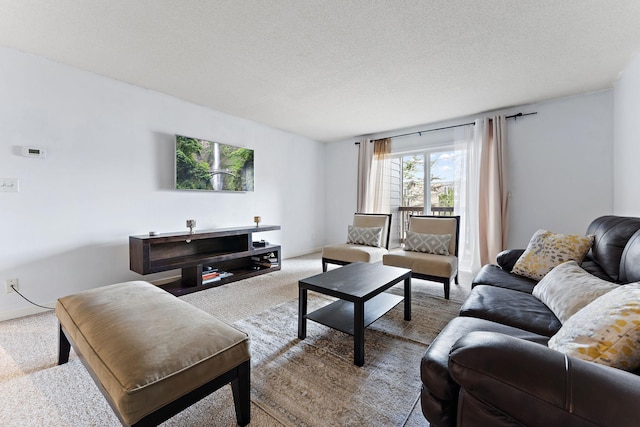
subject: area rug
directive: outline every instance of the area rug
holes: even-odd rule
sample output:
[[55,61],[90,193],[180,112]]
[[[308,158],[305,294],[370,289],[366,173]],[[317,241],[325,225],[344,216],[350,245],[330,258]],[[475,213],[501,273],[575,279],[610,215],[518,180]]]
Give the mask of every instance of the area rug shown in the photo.
[[[233,324],[250,335],[252,356],[252,402],[285,425],[298,426],[329,426],[364,425],[404,426],[419,396],[420,386],[420,360],[430,342],[459,309],[459,303],[433,298],[414,289],[411,321],[404,321],[402,302],[365,330],[365,365],[359,368],[353,364],[353,337],[311,321],[307,321],[307,337],[304,341],[297,338],[297,300],[287,302],[269,310],[239,321]],[[314,296],[310,292],[309,311],[329,303],[330,299],[323,296]],[[402,294],[402,289],[393,288],[392,292]]]

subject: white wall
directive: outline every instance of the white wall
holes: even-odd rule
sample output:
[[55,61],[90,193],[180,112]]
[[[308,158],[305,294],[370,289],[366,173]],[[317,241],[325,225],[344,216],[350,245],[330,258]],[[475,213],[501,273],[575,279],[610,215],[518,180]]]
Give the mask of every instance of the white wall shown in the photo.
[[[486,114],[504,113],[508,115],[520,112],[536,112],[539,114],[508,121],[507,133],[510,167],[511,212],[509,247],[526,247],[531,236],[539,227],[562,233],[584,233],[590,221],[601,215],[612,213],[613,203],[612,139],[613,135],[612,90],[506,109]],[[356,186],[357,150],[351,140],[329,145],[327,151],[328,179],[326,189],[327,195],[336,195],[334,199],[327,198],[326,243],[344,241],[346,234],[346,225],[350,223],[355,206]],[[373,135],[375,138],[474,121],[475,117],[466,117],[455,120]],[[340,195],[345,187],[354,190]]]
[[326,200],[325,229],[325,244],[346,243],[347,226],[352,223],[354,214],[357,210],[357,176],[358,148],[355,144],[356,138],[351,140],[326,144],[325,151],[326,176],[325,195]]
[[538,111],[537,115],[509,121],[507,134],[509,150],[511,199],[509,247],[525,247],[533,233],[541,227],[559,233],[584,233],[589,223],[598,216],[612,214],[613,210],[613,110],[612,90],[545,102],[525,107],[527,111]]
[[[197,229],[251,225],[254,214],[262,216],[264,224],[280,224],[283,230],[255,235],[282,245],[283,257],[289,257],[311,252],[322,246],[324,234],[324,146],[318,142],[198,106],[164,95],[85,72],[11,49],[0,49],[0,178],[19,178],[20,192],[0,194],[0,292],[0,320],[33,312],[31,306],[16,295],[4,293],[5,279],[19,277],[20,291],[36,302],[51,304],[59,297],[85,289],[144,277],[129,271],[128,236],[153,231],[164,232],[186,230],[185,219],[197,219]],[[237,194],[175,191],[174,187],[174,134],[182,134],[255,149],[255,191]],[[49,151],[46,160],[20,157],[20,147],[25,145],[43,147]],[[176,273],[143,276],[152,280]]]
[[614,89],[614,212],[619,215],[632,216],[640,216],[640,195],[638,183],[640,183],[640,169],[638,161],[640,157],[640,133],[638,129],[640,114],[640,53],[633,58],[616,83]]

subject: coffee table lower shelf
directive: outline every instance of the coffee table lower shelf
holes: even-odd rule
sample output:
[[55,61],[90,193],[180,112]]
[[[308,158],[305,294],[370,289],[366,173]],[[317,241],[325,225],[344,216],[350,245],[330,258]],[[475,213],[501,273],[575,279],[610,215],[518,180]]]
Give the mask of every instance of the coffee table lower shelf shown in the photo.
[[[343,300],[338,300],[330,304],[312,312],[306,315],[306,318],[350,335],[354,335],[354,303]],[[382,293],[365,302],[364,307],[364,326],[365,328],[389,311],[404,299],[403,297],[387,293]]]

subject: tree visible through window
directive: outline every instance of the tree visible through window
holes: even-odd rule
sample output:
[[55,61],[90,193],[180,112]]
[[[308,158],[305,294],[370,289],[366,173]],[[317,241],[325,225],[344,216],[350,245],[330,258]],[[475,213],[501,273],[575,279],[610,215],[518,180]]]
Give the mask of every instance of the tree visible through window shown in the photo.
[[[451,214],[454,206],[454,163],[455,151],[442,151],[424,152],[401,155],[402,167],[402,205],[406,207],[424,207],[424,213]],[[425,169],[425,162],[428,166]]]

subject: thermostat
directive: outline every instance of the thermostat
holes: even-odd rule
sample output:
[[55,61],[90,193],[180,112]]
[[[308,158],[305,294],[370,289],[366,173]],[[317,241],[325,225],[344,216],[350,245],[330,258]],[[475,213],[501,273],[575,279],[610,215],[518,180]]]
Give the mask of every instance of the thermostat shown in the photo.
[[47,153],[46,149],[35,147],[23,146],[21,150],[22,156],[26,157],[41,158],[46,158]]

